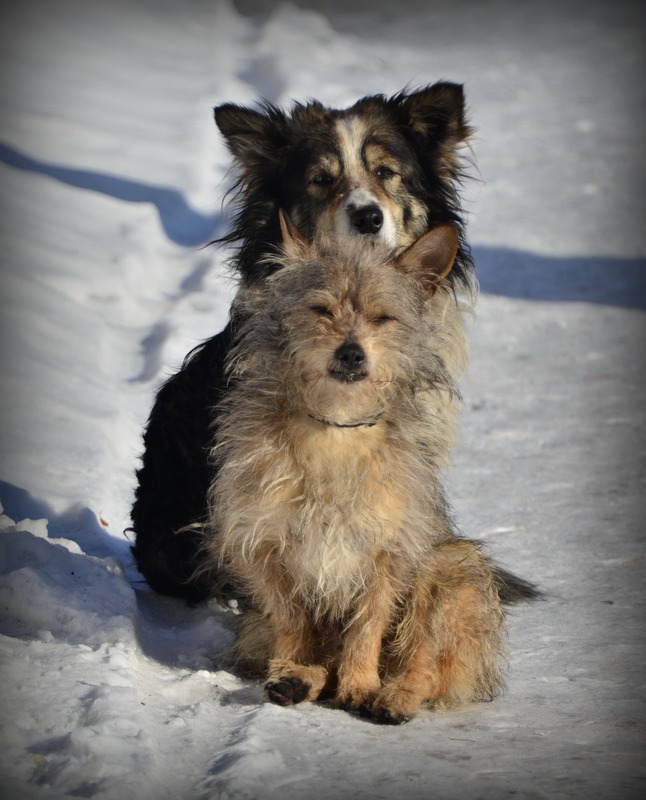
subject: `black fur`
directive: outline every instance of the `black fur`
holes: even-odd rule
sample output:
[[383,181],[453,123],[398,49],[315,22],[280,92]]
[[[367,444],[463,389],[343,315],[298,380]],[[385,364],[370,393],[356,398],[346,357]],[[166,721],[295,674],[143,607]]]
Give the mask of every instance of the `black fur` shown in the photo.
[[[455,151],[473,133],[466,120],[462,85],[440,82],[417,92],[402,92],[390,98],[379,95],[363,98],[352,107],[343,111],[330,109],[317,102],[296,104],[289,114],[268,103],[255,110],[228,103],[215,109],[215,119],[240,172],[235,186],[237,211],[231,231],[219,242],[240,243],[235,266],[247,283],[265,277],[273,268],[264,258],[280,240],[278,212],[282,207],[292,218],[294,208],[307,193],[307,166],[321,154],[334,149],[333,125],[339,119],[358,115],[370,120],[380,139],[398,156],[406,171],[403,178],[410,191],[427,209],[426,229],[445,223],[453,223],[460,232],[460,249],[450,277],[450,281],[467,281],[473,270],[473,261],[465,237],[457,187],[462,177]],[[315,238],[317,217],[313,213],[294,220],[306,238]]]
[[[233,156],[239,177],[234,188],[237,211],[230,233],[220,241],[239,244],[232,264],[247,285],[262,279],[275,268],[270,258],[281,240],[278,209],[297,214],[297,225],[306,237],[316,237],[318,214],[326,202],[325,191],[312,194],[307,169],[320,155],[334,147],[333,125],[340,119],[356,114],[366,119],[378,140],[401,164],[401,179],[410,200],[426,209],[425,230],[448,221],[459,231],[459,251],[449,280],[468,285],[474,266],[465,238],[457,187],[461,178],[457,149],[471,132],[465,120],[463,91],[460,85],[442,82],[416,92],[402,92],[390,98],[379,95],[365,98],[346,111],[331,110],[316,102],[296,105],[289,114],[268,103],[254,110],[227,103],[215,109],[215,120]],[[198,578],[192,574],[201,564],[201,524],[206,516],[207,489],[213,478],[213,468],[206,456],[212,441],[213,410],[226,386],[223,365],[232,342],[232,324],[190,353],[180,371],[161,386],[144,433],[144,450],[131,517],[136,538],[133,551],[139,569],[156,592],[183,597],[193,604],[216,594],[228,595],[228,587],[218,586],[202,572]],[[532,595],[534,587],[501,571],[499,583],[506,602],[514,602]]]
[[198,566],[201,531],[199,525],[190,527],[205,518],[207,490],[213,478],[207,455],[212,437],[211,428],[213,406],[218,403],[225,386],[223,367],[232,339],[232,325],[228,324],[224,330],[189,353],[180,371],[171,377],[159,390],[144,435],[143,466],[137,473],[138,484],[131,515],[136,541],[133,550],[139,569],[155,591],[173,596],[184,597],[191,603],[199,602],[213,593],[205,575],[193,579],[193,573]]

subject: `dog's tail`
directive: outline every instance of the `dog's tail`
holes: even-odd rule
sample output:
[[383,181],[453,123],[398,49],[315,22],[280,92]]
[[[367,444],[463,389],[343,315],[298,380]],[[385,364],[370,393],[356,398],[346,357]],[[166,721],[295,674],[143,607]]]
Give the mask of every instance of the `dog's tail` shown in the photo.
[[544,593],[534,584],[524,579],[517,576],[505,569],[495,564],[493,570],[493,577],[498,593],[501,602],[506,605],[510,605],[522,602],[529,602],[537,600],[545,599]]

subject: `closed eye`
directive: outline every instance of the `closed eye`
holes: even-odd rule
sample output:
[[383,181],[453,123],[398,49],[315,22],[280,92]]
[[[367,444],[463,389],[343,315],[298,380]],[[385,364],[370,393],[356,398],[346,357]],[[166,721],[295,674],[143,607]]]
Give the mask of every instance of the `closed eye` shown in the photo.
[[320,305],[310,306],[310,310],[317,314],[317,315],[322,316],[329,318],[333,318],[333,312],[328,307]]
[[386,314],[380,316],[373,319],[372,322],[378,326],[383,325],[389,322],[396,322],[397,318]]

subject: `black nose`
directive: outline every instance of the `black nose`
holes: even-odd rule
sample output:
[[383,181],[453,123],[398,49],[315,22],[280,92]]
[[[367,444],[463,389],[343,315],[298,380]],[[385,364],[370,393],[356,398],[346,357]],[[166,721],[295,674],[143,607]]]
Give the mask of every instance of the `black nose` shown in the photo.
[[367,357],[365,352],[361,345],[355,342],[345,342],[335,351],[334,358],[334,365],[331,371],[333,377],[343,381],[355,381],[360,380],[366,376],[367,372],[365,368]]
[[357,209],[352,212],[350,216],[350,221],[352,226],[358,233],[365,234],[375,234],[380,230],[383,224],[383,214],[380,208],[375,204],[371,204]]

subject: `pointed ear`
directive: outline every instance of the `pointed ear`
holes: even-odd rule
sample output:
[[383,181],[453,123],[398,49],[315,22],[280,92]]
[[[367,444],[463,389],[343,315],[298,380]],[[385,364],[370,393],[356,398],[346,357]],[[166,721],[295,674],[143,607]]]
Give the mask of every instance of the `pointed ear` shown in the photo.
[[218,106],[214,110],[215,121],[223,136],[232,155],[244,166],[252,166],[263,160],[274,159],[277,149],[282,141],[282,123],[284,119],[282,112],[268,105],[264,108],[264,112],[230,103]]
[[458,249],[458,235],[456,229],[449,225],[441,225],[423,235],[396,259],[395,266],[418,281],[431,296],[435,294],[442,281],[449,273],[453,265]]
[[311,253],[311,244],[296,227],[292,222],[286,212],[282,208],[279,211],[279,219],[283,243],[283,247],[288,257],[301,259]]
[[410,127],[425,139],[433,138],[454,146],[466,140],[473,130],[466,123],[463,85],[441,81],[416,92],[402,96],[402,107],[408,117]]

